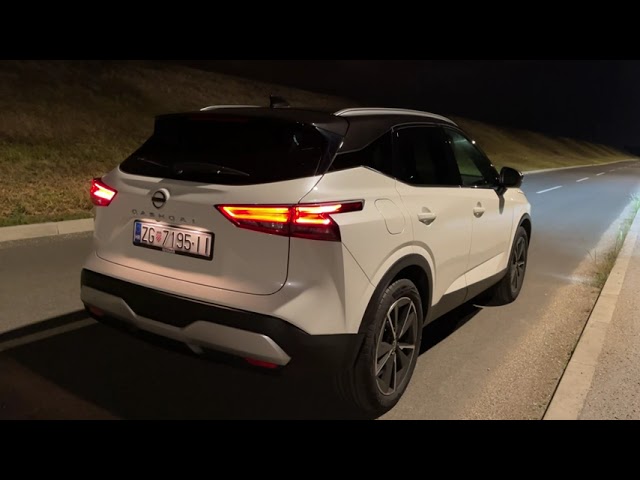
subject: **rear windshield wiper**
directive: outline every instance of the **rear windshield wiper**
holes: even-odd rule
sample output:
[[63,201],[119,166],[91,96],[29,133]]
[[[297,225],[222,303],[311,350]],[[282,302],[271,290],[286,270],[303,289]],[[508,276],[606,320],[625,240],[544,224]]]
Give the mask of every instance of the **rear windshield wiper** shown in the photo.
[[173,164],[172,168],[177,175],[186,172],[193,172],[212,173],[220,175],[251,176],[250,174],[245,172],[221,165],[205,162],[179,162]]
[[150,164],[156,166],[163,168],[168,168],[168,165],[142,156],[134,156],[135,160]]

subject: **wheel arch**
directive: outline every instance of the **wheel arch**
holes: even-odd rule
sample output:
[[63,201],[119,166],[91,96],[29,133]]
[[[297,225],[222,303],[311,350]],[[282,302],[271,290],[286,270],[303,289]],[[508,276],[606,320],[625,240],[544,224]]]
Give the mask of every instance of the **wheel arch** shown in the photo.
[[[386,272],[378,283],[370,299],[364,314],[365,318],[372,313],[371,310],[376,308],[381,296],[386,288],[396,280],[403,278],[411,280],[416,286],[420,294],[423,313],[423,323],[431,306],[433,277],[430,266],[426,259],[420,255],[415,253],[406,255],[395,262]],[[360,330],[361,332],[365,322],[361,322]]]
[[532,223],[530,215],[526,213],[522,215],[518,224],[518,227],[522,226],[525,230],[527,233],[528,241],[530,244],[532,232]]

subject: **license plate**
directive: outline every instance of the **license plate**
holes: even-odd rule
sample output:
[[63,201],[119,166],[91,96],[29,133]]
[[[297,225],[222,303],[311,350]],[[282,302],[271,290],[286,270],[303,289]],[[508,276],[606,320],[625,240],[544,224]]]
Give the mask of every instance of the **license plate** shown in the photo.
[[134,230],[133,243],[137,246],[159,250],[164,252],[211,260],[213,253],[213,233],[197,231],[183,228],[144,222],[134,221]]

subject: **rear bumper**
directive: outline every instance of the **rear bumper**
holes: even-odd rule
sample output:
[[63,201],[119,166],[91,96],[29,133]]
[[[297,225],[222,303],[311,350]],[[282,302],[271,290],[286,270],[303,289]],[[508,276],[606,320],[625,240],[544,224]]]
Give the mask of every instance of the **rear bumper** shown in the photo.
[[[134,284],[85,269],[81,273],[81,298],[90,315],[97,320],[109,321],[114,319],[141,330],[184,343],[197,353],[201,353],[205,350],[214,350],[241,357],[264,361],[280,366],[300,365],[306,368],[345,368],[354,363],[362,341],[360,334],[311,335],[276,317],[205,303]],[[88,307],[96,307],[105,313],[99,317]]]

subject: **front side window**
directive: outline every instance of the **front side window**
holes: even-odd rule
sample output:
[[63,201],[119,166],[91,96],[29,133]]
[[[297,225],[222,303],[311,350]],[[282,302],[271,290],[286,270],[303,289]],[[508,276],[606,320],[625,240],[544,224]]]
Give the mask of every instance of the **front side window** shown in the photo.
[[478,187],[494,187],[497,183],[498,175],[495,169],[487,157],[470,141],[460,133],[447,127],[445,131],[451,150],[457,164],[463,186]]
[[411,185],[422,186],[460,186],[460,181],[455,163],[449,158],[447,140],[441,128],[433,126],[400,127],[395,133],[396,143],[396,177],[400,180]]

